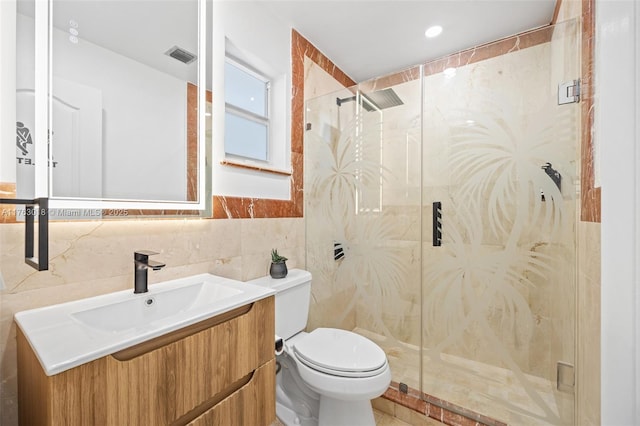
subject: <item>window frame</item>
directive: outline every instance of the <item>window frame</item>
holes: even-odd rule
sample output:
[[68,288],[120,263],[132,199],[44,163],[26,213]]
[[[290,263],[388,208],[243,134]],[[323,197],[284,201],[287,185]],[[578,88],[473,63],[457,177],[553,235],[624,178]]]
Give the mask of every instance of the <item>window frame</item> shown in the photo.
[[254,161],[269,164],[271,163],[271,153],[272,149],[271,144],[271,125],[272,81],[266,74],[259,71],[231,55],[227,53],[225,56],[225,65],[228,64],[246,73],[265,84],[265,114],[264,116],[227,102],[227,87],[225,81],[225,114],[229,113],[237,117],[262,125],[266,126],[266,139],[265,143],[266,155],[266,159],[251,157],[227,152],[226,135],[226,130],[225,128],[224,149],[225,158],[241,159],[249,161]]

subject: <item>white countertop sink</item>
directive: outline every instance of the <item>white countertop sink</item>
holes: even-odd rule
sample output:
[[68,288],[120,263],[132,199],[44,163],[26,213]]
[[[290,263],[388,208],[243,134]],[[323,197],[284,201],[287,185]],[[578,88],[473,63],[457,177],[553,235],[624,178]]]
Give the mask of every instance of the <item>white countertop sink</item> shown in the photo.
[[275,294],[271,289],[208,274],[203,274],[151,285],[147,293],[134,294],[132,289],[46,307],[20,312],[15,315],[15,321],[23,332],[37,356],[46,374],[50,376],[181,328],[190,325]]

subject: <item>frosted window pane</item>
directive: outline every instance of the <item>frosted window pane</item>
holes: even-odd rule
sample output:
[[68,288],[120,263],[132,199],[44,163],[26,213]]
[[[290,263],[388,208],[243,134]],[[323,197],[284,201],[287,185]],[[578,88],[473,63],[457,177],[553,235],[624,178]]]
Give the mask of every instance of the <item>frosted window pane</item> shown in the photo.
[[254,159],[266,161],[267,156],[268,129],[266,124],[256,122],[227,112],[225,115],[225,153]]
[[228,62],[225,62],[225,102],[263,117],[267,117],[267,104],[266,100],[267,86],[266,82],[250,74]]

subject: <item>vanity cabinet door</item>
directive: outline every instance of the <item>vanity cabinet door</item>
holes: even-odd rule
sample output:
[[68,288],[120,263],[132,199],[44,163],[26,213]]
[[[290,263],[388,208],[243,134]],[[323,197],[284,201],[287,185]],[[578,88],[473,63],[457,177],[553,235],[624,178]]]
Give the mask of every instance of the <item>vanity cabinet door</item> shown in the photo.
[[108,412],[106,393],[106,365],[103,359],[82,365],[62,373],[52,376],[46,376],[36,355],[22,331],[17,326],[18,378],[18,405],[19,425],[24,426],[73,425],[105,425]]
[[256,370],[249,381],[237,390],[188,424],[190,426],[269,426],[275,419],[275,358]]
[[[270,360],[274,358],[273,339],[275,328],[273,321],[273,296],[254,303],[248,311],[211,327],[185,337],[179,335],[188,332],[190,327],[177,331],[177,341],[167,344],[162,340],[154,343],[163,345],[153,350],[153,340],[107,357],[107,377],[109,391],[107,395],[108,404],[119,407],[110,423],[119,425],[130,424],[149,424],[158,425],[169,424],[181,418],[196,407],[201,406]],[[159,339],[166,339],[173,336],[167,335]],[[205,321],[199,324],[207,325]]]

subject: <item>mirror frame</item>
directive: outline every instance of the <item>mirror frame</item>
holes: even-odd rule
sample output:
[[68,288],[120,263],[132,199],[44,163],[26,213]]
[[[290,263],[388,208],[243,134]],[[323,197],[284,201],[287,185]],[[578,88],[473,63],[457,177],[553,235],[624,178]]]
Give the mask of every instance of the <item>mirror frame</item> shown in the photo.
[[[186,201],[182,202],[145,200],[111,199],[52,198],[52,168],[48,167],[48,153],[45,144],[36,144],[34,151],[35,166],[35,197],[49,197],[49,209],[117,209],[122,212],[134,209],[144,210],[146,215],[163,214],[162,210],[192,211],[197,210],[201,211],[207,209],[206,182],[206,131],[205,127],[206,97],[206,66],[207,62],[206,47],[206,0],[196,0],[198,4],[198,29],[197,128],[198,132],[197,141],[198,164],[197,177],[197,201]],[[49,95],[53,79],[51,63],[53,26],[52,17],[53,0],[35,0],[35,134],[46,134],[52,122],[52,103],[53,97]],[[113,217],[107,213],[102,218]]]

